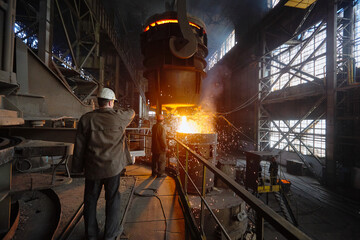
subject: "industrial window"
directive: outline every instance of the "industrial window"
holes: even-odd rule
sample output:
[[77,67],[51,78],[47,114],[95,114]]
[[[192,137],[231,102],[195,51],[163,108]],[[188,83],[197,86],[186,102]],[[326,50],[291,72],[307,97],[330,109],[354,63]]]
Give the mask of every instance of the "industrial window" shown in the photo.
[[24,26],[22,26],[18,23],[15,23],[14,30],[15,35],[19,38],[27,45],[31,48],[33,49],[37,49],[38,45],[38,40],[36,36],[28,36],[23,29],[24,29]]
[[280,0],[268,0],[268,6],[269,8],[273,8],[278,4]]
[[230,51],[235,45],[236,44],[235,39],[235,30],[233,30],[228,36],[224,42],[221,45],[220,49],[214,52],[208,59],[208,70],[210,70],[218,61],[224,57],[226,53]]
[[354,55],[356,66],[356,67],[360,67],[360,2],[358,2],[355,7],[355,11],[354,16],[355,14],[354,34]]
[[[297,39],[294,39],[284,44],[272,51],[271,55],[270,80],[273,85],[271,91],[281,90],[284,87],[294,86],[311,81],[315,79],[325,79],[326,63],[326,54],[325,56],[326,48],[326,25],[318,23],[303,33],[298,35]],[[313,32],[318,28],[320,28],[314,36]],[[286,72],[283,72],[284,67],[288,69]]]
[[[323,120],[304,120],[297,124],[299,120],[274,120],[270,125],[270,147],[274,147],[278,149],[289,151],[294,151],[293,149],[287,141],[279,131],[275,125],[276,124],[296,149],[298,151],[305,155],[311,155],[310,151],[314,153],[318,157],[325,157],[325,148],[326,120],[322,119]],[[286,134],[291,130],[288,128],[293,128],[292,133]]]
[[[32,49],[38,49],[38,39],[36,35],[27,35],[25,31],[23,30],[27,28],[20,23],[16,23],[15,21],[14,31],[15,35],[20,39],[29,47]],[[55,51],[57,50],[53,49],[52,52],[63,60],[61,64],[64,68],[71,69],[72,64],[72,60],[70,56],[63,56],[63,54],[59,51]],[[80,72],[80,76],[87,80],[91,79],[81,70]],[[52,59],[54,59],[53,56]]]

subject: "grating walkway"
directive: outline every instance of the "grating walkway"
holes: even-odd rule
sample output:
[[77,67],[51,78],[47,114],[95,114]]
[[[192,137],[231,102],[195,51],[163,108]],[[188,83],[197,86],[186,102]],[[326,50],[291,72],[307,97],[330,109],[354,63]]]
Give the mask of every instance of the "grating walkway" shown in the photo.
[[185,228],[183,212],[179,203],[175,182],[171,177],[155,178],[151,176],[151,170],[149,167],[136,164],[137,165],[127,166],[126,176],[134,176],[136,179],[136,185],[129,209],[124,221],[124,231],[126,236],[131,240],[156,239],[166,239],[170,240],[181,239],[185,239]]

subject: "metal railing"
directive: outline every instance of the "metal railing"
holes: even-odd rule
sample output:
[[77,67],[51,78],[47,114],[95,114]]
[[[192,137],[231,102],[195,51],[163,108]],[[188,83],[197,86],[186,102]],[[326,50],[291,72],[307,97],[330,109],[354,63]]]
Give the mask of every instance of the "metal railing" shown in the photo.
[[147,146],[147,142],[146,138],[152,136],[148,133],[152,130],[149,128],[126,128],[126,132],[129,148],[130,146],[130,151],[137,151],[137,150],[141,151],[145,151],[150,148]]
[[[296,239],[307,240],[312,239],[270,208],[264,203],[232,179],[219,169],[212,163],[208,161],[203,157],[191,149],[178,139],[172,138],[176,143],[176,155],[178,166],[182,168],[185,174],[184,185],[181,184],[180,175],[178,174],[178,183],[181,188],[177,191],[184,193],[187,206],[190,209],[190,204],[188,198],[187,189],[188,183],[192,184],[201,200],[200,219],[200,226],[196,227],[201,230],[196,234],[202,238],[206,238],[204,232],[204,226],[205,208],[207,209],[220,228],[226,239],[231,239],[225,228],[212,210],[209,204],[205,199],[206,189],[206,170],[210,170],[216,177],[220,179],[239,197],[256,212],[254,224],[255,224],[256,240],[264,240],[264,222],[265,220],[287,239]],[[202,190],[200,191],[189,174],[188,169],[190,156],[195,159],[201,164],[203,165],[202,178]],[[141,138],[151,137],[149,133],[143,134],[127,131],[128,138],[131,139],[131,136],[137,136]],[[185,149],[185,167],[180,160],[180,148]],[[169,161],[167,161],[167,166],[169,167]],[[195,219],[192,217],[193,223]]]
[[[206,170],[210,170],[214,175],[220,179],[238,196],[256,212],[255,219],[255,227],[256,239],[260,240],[264,239],[264,222],[265,220],[271,225],[280,233],[285,237],[289,239],[312,239],[270,208],[263,202],[257,198],[215,166],[214,164],[206,160],[205,158],[198,154],[176,138],[173,139],[177,142],[176,153],[178,164],[185,172],[184,186],[180,185],[182,188],[182,192],[186,194],[184,195],[188,201],[187,186],[190,182],[194,187],[201,200],[200,225],[200,232],[203,238],[204,236],[204,215],[205,206],[216,222],[227,240],[231,238],[224,227],[211,209],[210,205],[205,201],[206,187],[205,189],[206,181]],[[203,165],[202,184],[202,192],[198,189],[194,182],[190,177],[188,172],[189,160],[189,155],[196,159],[199,163]],[[180,148],[185,149],[185,166],[180,162],[179,153]]]

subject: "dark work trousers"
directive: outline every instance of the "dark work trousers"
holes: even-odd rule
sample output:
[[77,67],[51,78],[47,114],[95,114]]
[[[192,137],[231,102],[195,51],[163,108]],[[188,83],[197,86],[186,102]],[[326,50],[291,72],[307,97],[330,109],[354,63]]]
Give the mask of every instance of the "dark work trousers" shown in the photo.
[[152,174],[153,176],[158,175],[164,174],[165,173],[166,157],[166,153],[164,152],[165,153],[155,154],[153,152],[152,157]]
[[106,215],[104,235],[104,239],[115,239],[120,233],[120,195],[119,190],[120,178],[120,174],[113,177],[102,179],[97,180],[85,179],[84,207],[85,234],[87,239],[98,239],[99,229],[96,214],[97,202],[103,185],[104,185],[105,191],[106,209],[105,211]]

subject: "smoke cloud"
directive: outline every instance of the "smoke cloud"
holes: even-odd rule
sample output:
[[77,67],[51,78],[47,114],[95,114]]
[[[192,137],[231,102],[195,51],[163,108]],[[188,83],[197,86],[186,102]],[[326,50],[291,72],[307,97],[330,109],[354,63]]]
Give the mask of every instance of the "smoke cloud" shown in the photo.
[[217,101],[222,94],[224,90],[224,86],[225,82],[226,81],[230,79],[231,72],[228,68],[227,66],[221,65],[217,65],[213,67],[213,68],[208,74],[206,78],[204,79],[202,83],[201,96],[200,105],[203,110],[209,112],[216,113],[217,109],[216,110],[216,105]]

